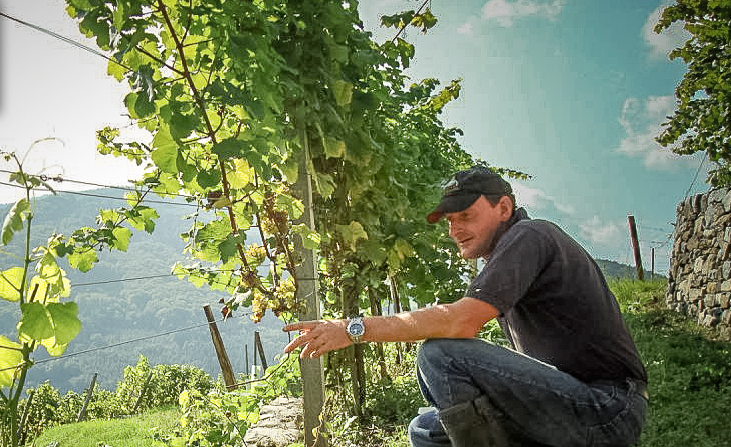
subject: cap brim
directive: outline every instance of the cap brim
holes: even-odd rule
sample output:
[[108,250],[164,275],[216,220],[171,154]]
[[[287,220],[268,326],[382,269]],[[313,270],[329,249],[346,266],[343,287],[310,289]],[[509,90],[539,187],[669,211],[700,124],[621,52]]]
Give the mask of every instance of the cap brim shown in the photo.
[[445,214],[463,211],[472,205],[481,195],[480,193],[467,193],[465,194],[460,194],[444,196],[439,204],[427,217],[427,221],[432,224],[438,222]]

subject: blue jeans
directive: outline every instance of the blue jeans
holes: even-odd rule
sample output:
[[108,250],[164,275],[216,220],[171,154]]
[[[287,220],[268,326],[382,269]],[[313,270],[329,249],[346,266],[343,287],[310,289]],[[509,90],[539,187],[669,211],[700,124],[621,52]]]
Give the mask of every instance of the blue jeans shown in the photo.
[[630,380],[614,383],[587,384],[549,365],[511,350],[477,339],[433,339],[425,342],[420,349],[417,361],[417,379],[427,401],[436,408],[414,418],[409,426],[409,439],[412,447],[499,447],[516,446],[607,447],[627,447],[635,444],[638,440],[644,423],[648,402],[642,394],[643,384]]

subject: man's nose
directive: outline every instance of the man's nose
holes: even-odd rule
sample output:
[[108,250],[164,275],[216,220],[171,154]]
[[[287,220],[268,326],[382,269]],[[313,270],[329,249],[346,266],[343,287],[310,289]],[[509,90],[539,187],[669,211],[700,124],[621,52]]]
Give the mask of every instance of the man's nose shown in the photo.
[[449,236],[453,238],[455,237],[459,230],[459,225],[451,222],[449,224]]

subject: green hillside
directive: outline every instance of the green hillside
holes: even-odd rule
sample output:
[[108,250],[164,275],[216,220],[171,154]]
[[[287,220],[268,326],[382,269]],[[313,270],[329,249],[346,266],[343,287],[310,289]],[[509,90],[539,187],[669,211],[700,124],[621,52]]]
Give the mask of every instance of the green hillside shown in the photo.
[[[219,301],[225,294],[204,287],[200,289],[169,274],[175,261],[186,261],[183,251],[184,244],[178,235],[189,228],[190,222],[184,217],[196,209],[179,201],[175,204],[151,204],[160,214],[155,233],[135,232],[127,253],[105,251],[99,254],[100,261],[89,273],[82,273],[64,266],[72,285],[72,299],[78,303],[83,329],[62,357],[49,359],[43,348],[36,355],[37,364],[29,370],[29,387],[49,379],[60,391],[73,390],[79,392],[87,387],[93,374],[99,372],[98,382],[101,387],[112,390],[121,378],[125,366],[136,364],[139,356],[144,355],[151,364],[188,364],[196,366],[216,377],[220,371],[203,309],[204,304],[210,304],[217,319],[221,317]],[[33,221],[34,246],[45,241],[52,232],[66,234],[83,226],[92,226],[99,209],[121,207],[124,202],[108,198],[69,194],[39,197],[36,217]],[[249,365],[254,363],[253,347],[254,331],[259,331],[270,364],[281,352],[289,337],[280,330],[282,323],[274,317],[265,318],[263,322],[255,324],[244,314],[240,313],[218,325],[235,372],[246,372],[245,353],[248,345]],[[0,303],[0,334],[14,337],[17,307],[15,303]],[[20,238],[16,238],[11,245],[0,250],[0,270],[19,264],[9,253],[20,254]],[[90,193],[102,196],[122,197],[122,191],[98,190]],[[9,205],[1,205],[0,212],[2,219],[6,215]]]

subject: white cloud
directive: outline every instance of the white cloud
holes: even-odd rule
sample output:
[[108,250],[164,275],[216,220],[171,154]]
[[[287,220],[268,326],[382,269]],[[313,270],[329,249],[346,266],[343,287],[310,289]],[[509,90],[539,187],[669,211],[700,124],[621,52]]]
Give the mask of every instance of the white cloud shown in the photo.
[[666,96],[651,96],[642,100],[635,98],[626,98],[619,121],[626,134],[616,151],[632,157],[641,158],[647,168],[659,170],[667,170],[676,166],[681,157],[673,153],[670,149],[662,147],[655,141],[655,137],[660,133],[662,125],[675,110],[675,99],[673,95]]
[[548,195],[540,189],[529,187],[523,184],[516,182],[511,182],[518,206],[525,207],[530,210],[540,210],[550,208],[554,209],[565,215],[572,215],[576,212],[571,206],[559,202],[553,197]]
[[464,24],[457,28],[457,33],[463,35],[470,35],[473,33],[474,25],[469,22],[464,23]]
[[683,29],[681,22],[676,22],[659,34],[656,33],[652,30],[658,21],[663,9],[669,4],[666,2],[649,14],[642,29],[642,35],[645,42],[650,48],[652,57],[663,59],[667,58],[668,53],[674,49],[683,45],[685,41],[691,37],[690,33]]
[[546,18],[550,20],[555,20],[561,12],[563,5],[560,0],[556,0],[549,4],[528,0],[517,0],[513,1],[505,0],[489,0],[482,8],[482,18],[486,20],[493,20],[503,27],[508,27],[512,26],[514,20],[530,16],[536,16]]
[[606,247],[612,247],[616,245],[617,241],[621,241],[624,236],[622,226],[614,222],[604,222],[597,216],[593,216],[592,218],[579,225],[579,229],[581,237],[594,245]]

